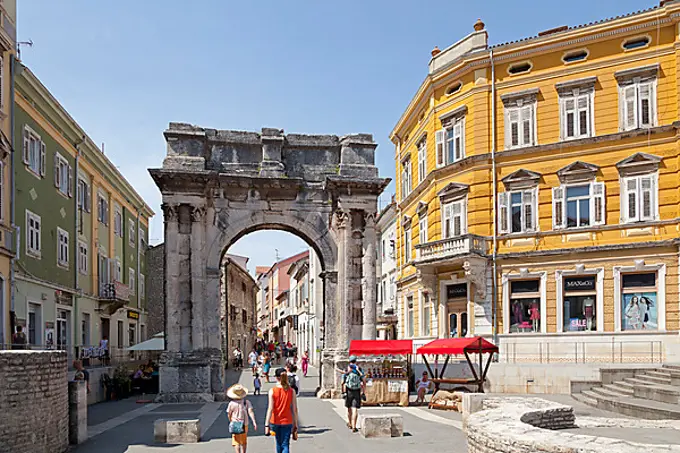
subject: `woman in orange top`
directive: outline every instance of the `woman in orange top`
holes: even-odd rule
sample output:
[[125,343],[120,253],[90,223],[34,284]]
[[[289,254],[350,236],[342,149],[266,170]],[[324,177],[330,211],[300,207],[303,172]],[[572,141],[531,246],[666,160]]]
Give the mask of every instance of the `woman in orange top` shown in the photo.
[[289,386],[288,377],[284,368],[278,368],[275,373],[277,381],[276,386],[269,391],[269,401],[267,413],[265,420],[265,435],[270,435],[270,425],[275,434],[276,442],[276,453],[290,453],[289,448],[291,433],[296,440],[298,427],[298,412],[295,391]]

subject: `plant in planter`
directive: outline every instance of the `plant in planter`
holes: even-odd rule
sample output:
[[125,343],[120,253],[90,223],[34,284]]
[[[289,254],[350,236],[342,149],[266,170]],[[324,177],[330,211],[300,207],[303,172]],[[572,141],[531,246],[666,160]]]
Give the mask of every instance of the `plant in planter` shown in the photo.
[[113,386],[117,399],[121,399],[125,398],[129,396],[131,392],[131,381],[130,374],[128,370],[124,365],[120,365],[115,369],[113,379]]

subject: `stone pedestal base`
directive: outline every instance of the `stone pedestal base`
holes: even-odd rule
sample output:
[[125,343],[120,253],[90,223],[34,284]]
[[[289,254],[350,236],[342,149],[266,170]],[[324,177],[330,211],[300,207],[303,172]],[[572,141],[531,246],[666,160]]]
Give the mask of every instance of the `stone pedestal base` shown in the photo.
[[154,423],[154,438],[155,442],[160,443],[174,444],[181,443],[196,443],[200,441],[200,422],[197,418],[192,420],[156,420]]
[[321,388],[317,395],[320,398],[340,398],[342,391],[342,374],[348,367],[348,350],[324,350],[322,353],[322,379]]
[[161,357],[160,366],[160,391],[156,401],[164,403],[195,402],[211,402],[215,400],[214,395],[224,393],[224,366],[220,350],[198,350],[200,351],[176,352],[165,351]]
[[273,161],[263,160],[260,165],[260,169],[259,174],[260,177],[267,177],[276,178],[285,176],[285,169],[282,163],[277,161]]
[[403,419],[401,415],[395,414],[381,414],[371,415],[361,414],[359,422],[360,426],[360,432],[364,438],[395,437],[403,437]]
[[85,381],[72,381],[68,383],[69,411],[69,440],[71,444],[80,444],[86,441],[88,437],[87,410],[87,390]]

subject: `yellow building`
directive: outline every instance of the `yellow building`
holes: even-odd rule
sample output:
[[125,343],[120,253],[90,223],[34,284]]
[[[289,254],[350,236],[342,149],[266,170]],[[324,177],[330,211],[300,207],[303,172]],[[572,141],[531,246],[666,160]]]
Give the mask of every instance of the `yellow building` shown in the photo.
[[434,337],[477,335],[493,336],[501,345],[501,354],[519,361],[643,361],[667,359],[678,353],[680,319],[678,268],[680,215],[679,131],[680,73],[680,1],[664,2],[659,7],[587,25],[549,30],[530,38],[490,47],[483,22],[474,24],[474,32],[442,51],[433,49],[427,76],[390,135],[396,149],[398,208],[398,242],[400,337],[425,342]]
[[15,238],[12,227],[11,208],[12,136],[11,120],[13,109],[12,93],[13,89],[13,71],[16,42],[16,0],[8,0],[0,3],[0,149],[0,344],[7,345],[11,342],[13,323],[12,318],[11,261],[14,256],[14,246]]

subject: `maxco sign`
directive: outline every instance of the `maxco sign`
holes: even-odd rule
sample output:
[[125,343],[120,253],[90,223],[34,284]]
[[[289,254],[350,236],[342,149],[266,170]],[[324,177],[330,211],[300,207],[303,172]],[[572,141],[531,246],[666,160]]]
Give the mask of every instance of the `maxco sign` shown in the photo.
[[565,287],[565,291],[591,291],[595,290],[595,276],[591,277],[585,277],[569,278],[565,278],[564,283]]

